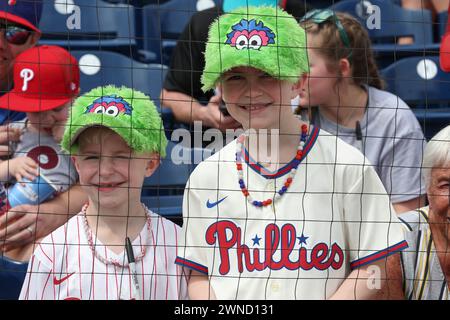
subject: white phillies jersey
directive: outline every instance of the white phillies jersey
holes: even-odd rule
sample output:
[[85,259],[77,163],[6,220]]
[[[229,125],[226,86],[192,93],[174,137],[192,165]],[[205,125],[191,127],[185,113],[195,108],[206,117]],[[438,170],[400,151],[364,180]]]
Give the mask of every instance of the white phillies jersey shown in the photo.
[[[336,137],[314,127],[304,147],[304,155],[288,191],[273,204],[266,207],[255,207],[247,202],[239,186],[236,165],[236,141],[229,144],[222,150],[198,165],[190,177],[184,196],[183,213],[184,222],[179,251],[176,263],[209,276],[212,287],[218,299],[326,299],[331,297],[353,269],[368,264],[407,247],[400,223],[397,219],[385,190],[376,173],[361,153]],[[242,162],[245,183],[253,199],[262,201],[274,197],[275,192],[281,189],[292,166],[292,162],[274,172],[270,172],[251,161],[248,152],[244,151],[246,160]]]
[[[122,267],[104,263],[94,256],[89,244],[84,230],[82,212],[48,236],[39,244],[31,258],[26,276],[19,299],[40,300],[74,300],[78,299],[87,300],[115,300],[122,299],[127,300],[134,299],[133,290],[133,280],[128,266]],[[177,244],[179,236],[179,227],[170,221],[151,212],[151,225],[150,234],[146,225],[132,244],[135,257],[141,252],[143,246],[147,246],[144,258],[136,263],[136,268],[140,290],[140,298],[146,300],[183,299],[187,298],[187,284],[180,267],[174,264],[177,253]],[[97,252],[104,258],[122,262],[127,260],[125,251],[120,254],[116,254],[103,245],[93,234],[93,241],[96,245]],[[149,243],[145,243],[145,239],[151,239]]]

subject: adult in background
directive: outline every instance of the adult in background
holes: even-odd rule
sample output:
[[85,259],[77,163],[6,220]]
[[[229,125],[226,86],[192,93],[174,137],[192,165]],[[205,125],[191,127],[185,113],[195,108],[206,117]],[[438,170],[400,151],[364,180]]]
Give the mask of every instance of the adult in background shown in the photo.
[[[0,3],[0,89],[0,96],[11,90],[13,86],[13,71],[14,59],[22,52],[36,45],[41,36],[41,32],[38,28],[42,10],[42,0],[22,1],[12,1],[2,0]],[[0,112],[0,125],[24,119],[25,113],[3,109]]]
[[[424,10],[422,9],[430,10],[432,14],[432,22],[438,24],[437,17],[442,12],[446,11],[450,3],[450,0],[401,0],[401,5],[404,9],[415,10]],[[398,44],[404,45],[413,44],[415,39],[412,37],[402,37],[398,39]]]

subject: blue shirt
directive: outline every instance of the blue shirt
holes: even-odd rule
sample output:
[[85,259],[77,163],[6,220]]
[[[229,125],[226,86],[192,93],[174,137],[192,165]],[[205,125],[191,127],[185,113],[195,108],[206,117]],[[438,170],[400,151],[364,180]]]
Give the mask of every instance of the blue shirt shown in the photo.
[[25,118],[26,114],[22,112],[13,111],[5,109],[0,109],[0,125],[4,125],[12,122],[19,121]]
[[[4,125],[12,122],[19,121],[25,118],[26,114],[24,112],[20,112],[4,109],[0,109],[0,125]],[[1,97],[3,95],[1,94],[0,94]]]

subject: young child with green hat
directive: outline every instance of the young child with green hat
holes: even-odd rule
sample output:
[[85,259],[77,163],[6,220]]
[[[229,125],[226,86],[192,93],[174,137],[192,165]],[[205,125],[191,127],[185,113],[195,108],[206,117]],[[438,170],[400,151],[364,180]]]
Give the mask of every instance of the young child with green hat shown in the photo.
[[183,231],[176,263],[192,270],[188,286],[190,299],[364,299],[374,297],[384,285],[386,257],[408,247],[387,194],[375,171],[359,151],[335,137],[300,119],[292,113],[290,101],[299,94],[304,86],[308,67],[305,33],[294,18],[279,8],[267,7],[250,7],[238,9],[220,17],[211,25],[205,53],[206,63],[202,78],[203,91],[216,87],[221,90],[228,112],[242,124],[246,132],[195,168],[186,186],[183,208]]
[[186,283],[179,267],[174,262],[176,256],[179,227],[172,222],[152,212],[141,203],[140,199],[143,180],[157,169],[160,157],[164,157],[167,143],[161,119],[152,101],[141,92],[123,87],[106,86],[93,89],[76,100],[71,110],[62,141],[62,147],[73,155],[73,161],[80,178],[80,184],[88,195],[89,200],[80,213],[44,239],[33,253],[19,299],[81,299],[85,300],[152,299],[183,299],[186,295]]

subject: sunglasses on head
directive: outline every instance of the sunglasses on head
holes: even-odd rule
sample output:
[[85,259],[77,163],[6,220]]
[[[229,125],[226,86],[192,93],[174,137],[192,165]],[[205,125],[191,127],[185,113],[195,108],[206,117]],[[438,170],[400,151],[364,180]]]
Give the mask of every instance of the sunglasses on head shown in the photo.
[[307,21],[311,21],[316,24],[319,25],[327,21],[332,21],[337,28],[341,39],[344,44],[351,51],[347,58],[350,58],[352,54],[350,45],[350,41],[348,35],[343,26],[341,22],[338,18],[335,12],[332,10],[327,9],[323,10],[316,9],[316,10],[309,11],[306,15],[301,18],[300,23]]
[[7,42],[14,45],[22,45],[26,43],[32,31],[20,26],[10,24],[0,23],[0,31],[4,32],[4,35]]

